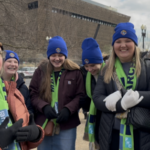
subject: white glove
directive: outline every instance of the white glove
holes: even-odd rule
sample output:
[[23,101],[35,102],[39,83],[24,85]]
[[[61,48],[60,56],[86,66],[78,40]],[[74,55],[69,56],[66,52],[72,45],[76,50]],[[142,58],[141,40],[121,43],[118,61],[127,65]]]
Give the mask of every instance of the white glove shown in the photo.
[[105,107],[106,105],[107,109],[113,112],[114,111],[116,111],[116,104],[122,97],[121,92],[119,91],[117,91],[113,93],[106,97],[103,101],[105,102]]
[[141,102],[144,97],[142,95],[139,99],[139,93],[137,91],[133,91],[131,88],[130,90],[128,90],[124,96],[121,101],[121,105],[124,110],[126,110],[136,105]]

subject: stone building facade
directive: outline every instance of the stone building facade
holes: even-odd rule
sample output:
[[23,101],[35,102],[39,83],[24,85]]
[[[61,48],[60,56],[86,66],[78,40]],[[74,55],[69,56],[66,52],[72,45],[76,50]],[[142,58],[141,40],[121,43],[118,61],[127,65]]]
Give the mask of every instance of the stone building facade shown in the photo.
[[[84,2],[80,0],[21,0],[3,0],[0,2],[0,12],[1,14],[0,18],[2,21],[2,25],[0,25],[0,40],[4,45],[4,49],[11,49],[17,52],[22,60],[25,61],[30,60],[30,61],[38,59],[39,55],[46,57],[46,52],[48,41],[46,41],[46,37],[52,37],[58,35],[62,36],[66,42],[68,47],[69,58],[73,60],[79,64],[81,63],[81,52],[82,54],[81,45],[83,40],[88,37],[95,37],[100,46],[101,50],[108,53],[111,47],[111,42],[115,27],[117,23],[124,22],[128,22],[131,17],[107,9]],[[1,5],[2,1],[4,5]]]

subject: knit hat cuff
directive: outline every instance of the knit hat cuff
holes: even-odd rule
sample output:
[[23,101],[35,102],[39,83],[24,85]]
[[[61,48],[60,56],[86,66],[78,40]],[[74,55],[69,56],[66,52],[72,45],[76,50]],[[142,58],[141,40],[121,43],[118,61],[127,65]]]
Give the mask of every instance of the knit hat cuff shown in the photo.
[[54,54],[63,54],[65,57],[66,59],[68,56],[67,57],[68,53],[58,52],[60,53],[54,52],[51,53],[49,53],[48,57],[47,55],[48,60],[50,56]]
[[114,33],[113,37],[112,46],[113,46],[115,41],[120,38],[128,38],[132,40],[132,42],[133,40],[135,44],[138,45],[138,40],[136,34],[132,32],[129,30],[123,29],[125,30],[120,30]]
[[103,59],[99,59],[91,58],[89,59],[82,59],[82,63],[83,65],[88,64],[99,64],[103,63]]
[[47,49],[47,59],[48,57],[48,60],[51,55],[56,53],[65,55],[66,59],[68,55],[68,52],[66,43],[63,38],[59,36],[57,36],[53,37],[53,38],[49,40],[49,43]]
[[5,50],[6,54],[5,58],[5,62],[7,59],[13,58],[17,60],[19,64],[19,58],[17,54],[18,53],[16,53],[13,51],[9,50]]

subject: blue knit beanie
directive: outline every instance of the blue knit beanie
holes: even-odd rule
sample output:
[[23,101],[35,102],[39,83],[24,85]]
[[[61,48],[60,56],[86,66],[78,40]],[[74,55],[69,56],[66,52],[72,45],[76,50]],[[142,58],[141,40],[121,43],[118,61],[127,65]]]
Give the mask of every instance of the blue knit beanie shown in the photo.
[[5,58],[5,62],[7,59],[14,58],[18,61],[19,64],[19,58],[17,54],[18,53],[16,53],[13,51],[9,50],[5,50],[6,54]]
[[49,58],[52,54],[59,53],[65,55],[66,59],[68,56],[68,52],[66,43],[63,38],[59,36],[57,36],[53,37],[53,38],[49,40],[49,43],[47,49],[47,56],[48,60]]
[[114,35],[113,36],[112,46],[113,46],[115,41],[120,38],[128,38],[132,40],[132,42],[133,40],[135,44],[138,45],[138,40],[134,29],[134,25],[133,24],[129,22],[124,22],[126,23],[120,23],[116,26]]
[[87,64],[91,64],[91,63],[95,64],[99,64],[103,63],[103,59],[101,51],[98,44],[96,40],[92,38],[87,38],[83,41],[82,46],[82,51],[83,49],[82,54],[82,61],[83,65]]

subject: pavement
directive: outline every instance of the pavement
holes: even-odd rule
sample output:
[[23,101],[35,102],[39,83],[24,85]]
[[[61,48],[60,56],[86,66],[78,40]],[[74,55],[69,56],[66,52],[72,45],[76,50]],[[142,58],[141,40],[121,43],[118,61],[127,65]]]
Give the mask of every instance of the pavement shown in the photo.
[[[81,123],[77,128],[77,133],[76,146],[76,150],[89,150],[89,143],[88,142],[83,140],[84,129],[86,121],[84,118],[84,116],[81,110],[79,113],[79,115]],[[31,149],[33,150],[37,150],[36,147],[35,149]]]
[[24,78],[25,83],[28,88],[30,83],[31,79],[31,78]]

